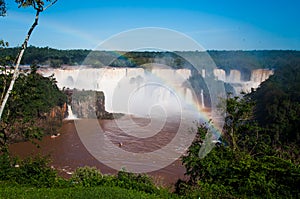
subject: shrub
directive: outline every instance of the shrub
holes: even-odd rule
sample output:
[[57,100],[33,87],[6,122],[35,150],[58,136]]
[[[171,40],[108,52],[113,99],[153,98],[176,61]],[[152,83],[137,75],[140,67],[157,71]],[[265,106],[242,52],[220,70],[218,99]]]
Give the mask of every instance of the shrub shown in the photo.
[[24,184],[31,185],[39,187],[51,187],[55,185],[57,179],[57,175],[56,171],[48,166],[49,161],[48,158],[38,156],[34,158],[28,158],[21,161],[11,157],[7,154],[2,154],[0,157],[0,180],[4,181],[8,181],[20,184]]
[[56,171],[48,166],[49,160],[48,158],[38,156],[34,158],[28,158],[21,162],[20,167],[15,169],[19,172],[16,172],[17,176],[15,176],[15,181],[20,184],[28,184],[39,187],[50,187],[54,186],[56,181],[57,175]]
[[4,153],[0,155],[0,180],[2,181],[6,181],[11,180],[12,177],[15,176],[16,168],[13,166],[16,165],[17,159],[12,158],[7,154],[9,153]]
[[130,173],[125,171],[119,171],[117,175],[116,184],[117,186],[128,189],[133,189],[141,191],[148,193],[153,193],[157,192],[158,189],[157,188],[152,181],[152,180],[149,176],[145,175],[139,174]]
[[101,173],[97,168],[85,166],[86,167],[81,167],[76,169],[73,175],[72,174],[71,182],[78,185],[86,187],[90,187],[99,185],[102,183],[103,177]]
[[176,186],[176,191],[181,195],[189,195],[193,197],[215,198],[224,197],[257,197],[262,196],[269,198],[282,198],[299,197],[299,190],[297,186],[300,182],[300,167],[289,160],[285,160],[280,157],[271,156],[261,151],[261,155],[252,155],[246,150],[239,150],[223,144],[219,145],[211,150],[211,152],[201,159],[198,154],[203,140],[203,136],[207,131],[206,126],[200,126],[196,138],[190,147],[186,156],[182,158],[183,163],[186,168],[186,173],[189,177],[188,183],[182,182],[178,182]]

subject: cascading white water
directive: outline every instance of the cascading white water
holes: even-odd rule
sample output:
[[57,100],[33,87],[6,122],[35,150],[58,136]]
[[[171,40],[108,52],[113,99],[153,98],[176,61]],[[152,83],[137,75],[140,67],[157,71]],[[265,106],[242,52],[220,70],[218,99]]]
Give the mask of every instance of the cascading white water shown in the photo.
[[201,91],[201,102],[202,108],[205,108],[204,99],[204,93],[202,88]]
[[224,81],[225,83],[226,79],[226,72],[222,69],[215,69],[213,70],[214,76],[215,76],[217,80]]
[[216,79],[224,82],[229,83],[233,86],[237,95],[241,93],[242,91],[247,93],[251,92],[252,89],[254,89],[258,88],[260,84],[266,80],[272,75],[273,75],[274,71],[269,69],[256,69],[252,71],[251,72],[251,76],[249,81],[242,81],[241,76],[242,76],[240,71],[238,70],[230,70],[229,74],[227,77],[225,70],[221,69],[214,69],[213,72]]
[[[148,70],[141,68],[105,68],[65,69],[46,69],[38,71],[45,76],[49,76],[53,74],[57,81],[57,84],[60,89],[65,88],[84,90],[103,91],[105,96],[105,107],[108,112],[119,112],[129,114],[139,114],[148,115],[160,107],[167,112],[175,112],[184,109],[190,105],[195,104],[200,108],[204,108],[204,97],[201,93],[201,106],[199,106],[191,88],[186,86],[186,82],[191,75],[191,70],[187,69],[172,69],[159,66]],[[230,71],[230,75],[226,76],[225,70],[215,68],[213,72],[216,79],[226,82],[231,83],[238,95],[241,91],[250,92],[252,88],[257,88],[261,82],[266,80],[273,72],[272,70],[260,69],[252,71],[250,81],[242,81],[240,71],[236,70]],[[205,77],[205,70],[201,70],[201,74]]]
[[168,112],[178,112],[183,108],[192,104],[195,98],[191,89],[183,85],[191,75],[191,71],[187,69],[180,69],[176,70],[167,68],[154,68],[150,71],[142,68],[101,68],[97,69],[91,68],[68,70],[55,69],[46,71],[41,71],[44,76],[48,76],[54,74],[59,88],[82,89],[86,90],[103,91],[105,96],[105,107],[108,112],[118,112],[122,113],[143,115],[156,114],[154,111],[159,111],[158,115],[162,112],[159,107],[168,114]]
[[73,113],[71,106],[72,105],[67,105],[68,117],[67,116],[66,120],[72,120],[77,119],[77,116],[74,114]]
[[230,72],[229,76],[226,77],[226,82],[233,83],[237,83],[241,82],[241,72],[238,70],[230,70]]

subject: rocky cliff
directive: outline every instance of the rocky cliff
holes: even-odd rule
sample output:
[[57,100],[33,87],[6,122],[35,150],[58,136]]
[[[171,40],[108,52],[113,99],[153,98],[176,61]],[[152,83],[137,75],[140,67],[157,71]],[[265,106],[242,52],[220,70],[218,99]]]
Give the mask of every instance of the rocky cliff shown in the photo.
[[75,90],[69,90],[69,89],[65,92],[68,96],[68,100],[71,105],[71,107],[73,114],[77,116],[77,118],[83,118],[81,119],[88,118],[109,119],[113,119],[113,118],[118,116],[118,114],[114,114],[110,113],[105,110],[105,97],[103,92],[101,91],[89,91],[79,90],[73,89]]

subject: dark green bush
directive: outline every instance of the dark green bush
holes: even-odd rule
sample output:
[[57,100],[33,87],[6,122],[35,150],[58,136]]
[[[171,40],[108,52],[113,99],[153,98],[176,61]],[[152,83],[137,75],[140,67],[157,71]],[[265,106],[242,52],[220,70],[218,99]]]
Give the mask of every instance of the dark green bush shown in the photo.
[[72,186],[87,187],[93,187],[97,186],[106,187],[118,187],[130,190],[134,190],[142,192],[156,195],[160,197],[167,198],[174,197],[176,196],[171,194],[167,189],[161,189],[155,186],[152,180],[149,176],[142,174],[138,174],[130,173],[125,171],[121,171],[116,175],[102,175],[101,172],[94,167],[90,167],[86,166],[81,168],[76,169],[70,180]]
[[17,159],[13,158],[12,158],[7,154],[9,153],[4,153],[0,155],[0,181],[6,181],[10,180],[14,177],[16,172],[19,169],[14,166],[17,165]]
[[77,168],[72,176],[71,181],[73,183],[76,185],[78,185],[86,187],[91,187],[96,186],[102,184],[103,177],[101,173],[97,168],[85,166],[86,167],[83,167]]
[[153,193],[157,192],[158,189],[157,188],[150,177],[146,175],[130,173],[125,171],[119,171],[117,175],[116,183],[116,187],[117,186],[128,189],[133,189],[141,191],[148,193]]
[[21,184],[27,184],[39,187],[50,187],[54,186],[56,181],[57,175],[56,171],[48,166],[49,161],[46,157],[39,157],[32,158],[28,158],[22,161],[19,168],[16,168],[16,175],[14,180],[18,183]]
[[199,198],[214,198],[212,199],[219,198],[236,198],[231,194],[232,190],[228,187],[225,186],[221,184],[209,183],[204,183],[200,181],[199,180],[197,186],[190,186],[192,185],[179,179],[175,185],[176,189],[175,193],[186,198],[192,198],[190,199]]
[[255,120],[253,120],[253,103],[249,103],[248,98],[241,99],[238,97],[231,98],[230,96],[226,100],[226,108],[224,110],[226,114],[224,127],[222,132],[221,141],[204,157],[199,157],[199,152],[200,148],[205,146],[206,136],[209,132],[208,125],[204,124],[199,124],[197,134],[187,153],[182,159],[183,164],[186,168],[186,174],[189,178],[188,182],[178,182],[176,189],[177,193],[194,197],[217,198],[221,197],[250,198],[255,198],[263,196],[266,198],[298,198],[300,195],[298,184],[300,184],[300,169],[299,164],[291,159],[284,159],[285,156],[280,153],[270,142],[266,142],[269,138],[268,134],[264,134],[264,129],[258,126]]
[[22,184],[32,185],[38,187],[50,187],[55,186],[58,177],[56,171],[48,166],[49,161],[46,157],[42,157],[38,156],[34,158],[28,158],[21,161],[11,157],[7,154],[2,154],[0,157],[0,181],[7,181],[15,183]]

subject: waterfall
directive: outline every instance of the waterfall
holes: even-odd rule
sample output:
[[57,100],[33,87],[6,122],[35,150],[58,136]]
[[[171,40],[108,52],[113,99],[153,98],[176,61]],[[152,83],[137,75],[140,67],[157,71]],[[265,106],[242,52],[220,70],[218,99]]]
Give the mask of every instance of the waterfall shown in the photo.
[[[215,69],[213,70],[214,76],[215,76],[217,80],[224,81],[225,83],[226,79],[226,74],[224,70],[222,69]],[[204,73],[205,75],[205,72]]]
[[251,81],[254,82],[258,82],[260,83],[264,81],[269,78],[269,76],[273,75],[274,73],[274,71],[273,70],[265,69],[256,69],[252,71],[251,74]]
[[201,100],[202,108],[205,108],[204,99],[203,89],[201,89]]
[[67,109],[68,113],[68,117],[65,119],[70,120],[78,119],[76,115],[74,114],[73,113],[71,106],[72,105],[67,105],[68,111]]
[[[187,69],[155,68],[149,71],[142,68],[118,68],[108,67],[106,68],[86,68],[82,70],[76,68],[67,70],[57,69],[51,69],[41,70],[41,73],[45,76],[49,76],[53,74],[57,81],[57,84],[60,89],[66,88],[84,90],[103,91],[105,96],[105,109],[109,112],[113,112],[135,114],[148,113],[160,106],[166,112],[178,111],[179,104],[186,105],[193,104],[192,90],[190,86],[184,86],[185,83],[191,75],[191,70]],[[68,107],[69,116],[68,119],[72,119],[72,113],[70,108]]]
[[230,70],[230,72],[229,76],[226,77],[226,82],[233,83],[240,83],[241,81],[241,72],[238,70]]
[[[57,86],[61,89],[66,88],[82,90],[103,91],[105,96],[105,109],[109,112],[136,114],[148,113],[160,106],[164,111],[168,112],[172,111],[178,112],[178,108],[173,108],[181,106],[185,109],[191,105],[196,103],[197,99],[193,97],[192,88],[186,83],[192,74],[190,69],[175,69],[154,67],[150,70],[142,68],[119,68],[108,67],[104,68],[86,68],[82,70],[78,68],[70,69],[40,69],[38,72],[47,77],[53,74],[57,82]],[[224,69],[214,69],[212,75],[218,80],[228,83],[232,85],[237,95],[242,91],[250,92],[252,88],[257,88],[261,82],[266,80],[274,71],[265,69],[257,69],[252,71],[250,82],[241,80],[241,72],[237,70],[231,70],[227,77]],[[71,106],[68,106],[69,115],[67,119],[76,119],[76,116],[72,113]],[[202,68],[201,72],[204,79],[209,78],[210,74]],[[203,108],[205,107],[203,93],[198,104]]]
[[239,95],[242,91],[247,93],[251,92],[252,89],[254,89],[258,88],[260,84],[266,80],[272,75],[273,75],[274,71],[269,69],[256,69],[251,71],[251,76],[249,81],[244,81],[240,78],[242,77],[241,71],[235,69],[229,71],[229,75],[227,77],[225,70],[221,69],[215,69],[214,68],[213,73],[216,79],[230,84],[234,89],[236,95]]

